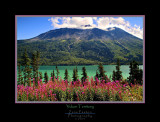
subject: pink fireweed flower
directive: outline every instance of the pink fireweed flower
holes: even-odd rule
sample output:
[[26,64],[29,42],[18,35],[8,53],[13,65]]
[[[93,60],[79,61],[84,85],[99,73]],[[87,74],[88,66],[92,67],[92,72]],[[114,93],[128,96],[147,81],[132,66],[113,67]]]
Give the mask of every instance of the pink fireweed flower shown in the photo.
[[115,85],[114,89],[118,90],[118,87],[116,86]]
[[45,96],[48,97],[47,92],[45,92]]
[[87,89],[87,86],[84,86],[84,89]]
[[35,85],[35,81],[33,79],[33,88]]
[[44,96],[44,95],[42,93],[41,98],[42,100]]
[[81,93],[84,94],[84,92]]
[[111,84],[108,84],[112,86],[115,84],[115,83],[116,82],[111,82]]
[[116,81],[116,83],[119,83],[119,81]]
[[35,92],[33,92],[33,97],[35,94]]
[[52,93],[52,90],[49,91],[51,96]]
[[64,81],[65,85],[68,85],[68,83],[67,79]]
[[65,91],[66,89],[67,88],[62,88],[62,91]]

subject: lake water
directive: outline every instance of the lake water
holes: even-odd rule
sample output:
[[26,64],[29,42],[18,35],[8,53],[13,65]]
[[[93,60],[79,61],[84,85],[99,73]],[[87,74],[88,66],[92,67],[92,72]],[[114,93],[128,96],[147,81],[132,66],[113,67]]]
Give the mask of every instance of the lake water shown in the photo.
[[[69,80],[71,80],[73,75],[73,70],[76,66],[58,66],[59,72],[60,72],[59,75],[63,80],[64,78],[65,69],[67,69],[69,74]],[[54,72],[56,76],[56,66],[40,66],[39,68],[39,72],[42,72],[43,77],[44,75],[44,74],[46,71],[50,79],[51,75],[51,71],[52,73],[54,68]],[[92,75],[94,77],[96,74],[96,70],[98,69],[98,65],[87,65],[89,66],[85,66],[87,73],[87,74],[89,77],[90,79]],[[107,72],[105,73],[109,78],[112,74],[114,69],[115,71],[116,69],[116,65],[102,65],[104,66],[104,70]],[[120,70],[122,71],[122,75],[125,80],[129,75],[129,65],[121,65]],[[82,76],[82,67],[84,66],[77,66],[78,72],[79,80]],[[139,65],[139,68],[142,69],[143,69],[143,65]]]

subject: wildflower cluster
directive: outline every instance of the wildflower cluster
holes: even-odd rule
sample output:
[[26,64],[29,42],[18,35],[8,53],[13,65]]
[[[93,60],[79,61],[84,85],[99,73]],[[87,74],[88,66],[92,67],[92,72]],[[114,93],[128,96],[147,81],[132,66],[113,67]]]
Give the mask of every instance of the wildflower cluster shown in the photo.
[[143,86],[139,84],[134,84],[122,83],[119,81],[106,82],[103,80],[99,80],[97,77],[94,81],[93,78],[88,78],[83,82],[80,81],[80,80],[69,82],[66,80],[56,78],[52,81],[53,78],[50,78],[49,82],[43,83],[42,80],[38,81],[38,85],[35,85],[34,78],[32,81],[29,86],[19,85],[17,87],[17,100],[20,101],[142,101],[143,99]]

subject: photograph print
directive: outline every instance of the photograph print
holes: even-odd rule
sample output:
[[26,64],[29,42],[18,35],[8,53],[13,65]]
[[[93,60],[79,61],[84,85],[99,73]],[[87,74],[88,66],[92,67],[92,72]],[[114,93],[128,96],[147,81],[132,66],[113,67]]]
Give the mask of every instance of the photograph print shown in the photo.
[[144,77],[145,73],[144,46],[145,40],[144,36],[145,32],[144,29],[145,15],[105,15],[101,16],[95,15],[54,15],[15,15],[15,24],[16,66],[15,64],[16,70],[15,102],[18,103],[145,103],[145,81]]

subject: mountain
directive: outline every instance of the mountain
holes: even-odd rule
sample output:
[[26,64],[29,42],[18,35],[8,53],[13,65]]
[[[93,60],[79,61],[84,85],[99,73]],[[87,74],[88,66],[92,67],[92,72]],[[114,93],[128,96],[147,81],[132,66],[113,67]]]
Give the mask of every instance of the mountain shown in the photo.
[[[123,64],[127,64],[133,59],[142,64],[143,60],[143,40],[136,37],[119,28],[115,27],[111,28],[109,28],[105,30],[102,30],[97,28],[87,29],[67,28],[63,28],[52,30],[49,31],[41,34],[33,38],[24,40],[17,40],[17,47],[18,61],[21,61],[21,57],[25,48],[27,48],[30,58],[33,51],[39,50],[41,53],[41,60],[42,65],[56,65],[54,64],[63,65],[75,65],[92,64],[96,64],[102,62],[105,64],[114,64],[119,57],[122,63]],[[89,26],[88,24],[87,27]]]
[[[30,40],[42,40],[53,39],[51,40],[56,39],[78,39],[76,38],[83,40],[99,39],[108,40],[108,39],[112,40],[119,39],[117,40],[122,39],[130,39],[128,38],[138,39],[138,38],[126,32],[119,28],[113,27],[115,28],[109,28],[105,31],[97,28],[89,29],[84,29],[68,28],[64,28],[53,30],[51,30],[47,32],[43,33],[36,37]],[[88,26],[87,24],[86,26]]]

